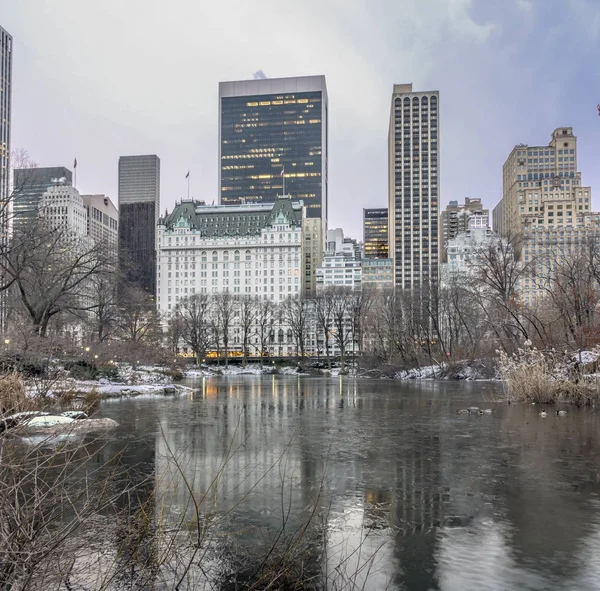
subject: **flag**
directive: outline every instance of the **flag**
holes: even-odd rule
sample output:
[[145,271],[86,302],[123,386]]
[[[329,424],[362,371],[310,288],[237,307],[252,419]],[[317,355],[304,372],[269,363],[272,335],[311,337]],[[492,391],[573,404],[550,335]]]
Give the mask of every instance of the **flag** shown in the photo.
[[77,160],[75,157],[73,166],[74,170],[77,166]]
[[283,166],[282,169],[280,173],[280,176],[283,177],[284,175],[284,170],[285,170]]
[[187,178],[185,179],[189,178],[190,172],[191,171],[188,171],[185,178]]

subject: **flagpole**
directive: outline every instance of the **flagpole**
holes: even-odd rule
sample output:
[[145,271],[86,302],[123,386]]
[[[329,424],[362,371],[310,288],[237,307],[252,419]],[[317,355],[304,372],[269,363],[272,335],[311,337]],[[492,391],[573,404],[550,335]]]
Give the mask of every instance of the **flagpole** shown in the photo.
[[284,198],[286,194],[285,191],[285,171],[284,166],[282,170],[283,182],[283,196]]
[[188,172],[187,182],[188,180],[188,196],[188,202],[190,198],[190,177]]

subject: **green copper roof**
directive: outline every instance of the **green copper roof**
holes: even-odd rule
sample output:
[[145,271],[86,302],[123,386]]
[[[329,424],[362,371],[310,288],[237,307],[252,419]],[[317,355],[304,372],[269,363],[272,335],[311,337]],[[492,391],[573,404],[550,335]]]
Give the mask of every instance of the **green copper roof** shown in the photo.
[[206,206],[194,201],[184,201],[177,204],[171,213],[165,212],[165,216],[159,219],[159,225],[165,225],[167,232],[175,230],[179,228],[199,232],[202,237],[212,238],[219,237],[234,237],[260,235],[263,228],[269,228],[276,224],[288,224],[293,227],[301,227],[302,219],[302,205],[298,202],[286,198],[282,198],[271,204],[238,205],[220,206]]

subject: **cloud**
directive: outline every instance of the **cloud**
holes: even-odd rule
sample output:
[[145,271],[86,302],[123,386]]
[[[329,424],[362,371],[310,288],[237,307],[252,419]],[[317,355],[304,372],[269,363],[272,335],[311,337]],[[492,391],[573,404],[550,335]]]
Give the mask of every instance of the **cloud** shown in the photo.
[[101,3],[63,0],[59,3],[0,0],[4,27],[14,35],[13,147],[25,147],[40,165],[70,165],[76,152],[81,190],[117,195],[117,165],[119,154],[158,153],[162,166],[162,209],[186,194],[185,171],[192,170],[191,195],[210,202],[217,197],[218,82],[252,77],[258,63],[270,77],[326,74],[329,96],[329,166],[330,222],[357,237],[361,234],[362,207],[387,204],[387,137],[392,84],[413,82],[415,90],[440,89],[441,155],[441,191],[443,203],[470,193],[493,205],[500,196],[502,163],[514,144],[545,142],[555,125],[574,124],[585,147],[586,124],[576,98],[584,95],[594,110],[600,96],[594,54],[600,11],[595,0],[549,0],[539,3],[517,0],[494,3],[480,0],[311,0],[283,5],[278,0],[199,2],[188,0],[105,0]]

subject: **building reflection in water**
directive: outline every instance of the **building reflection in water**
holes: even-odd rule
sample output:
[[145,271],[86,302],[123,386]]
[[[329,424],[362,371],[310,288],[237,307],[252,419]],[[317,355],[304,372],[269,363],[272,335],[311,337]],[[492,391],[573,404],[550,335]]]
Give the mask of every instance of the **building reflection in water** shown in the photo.
[[202,379],[195,397],[170,403],[154,416],[160,428],[153,430],[157,488],[157,514],[178,518],[192,513],[191,490],[195,499],[204,499],[203,513],[219,512],[219,533],[235,534],[238,544],[250,548],[269,543],[283,527],[290,533],[304,525],[316,503],[317,511],[311,537],[330,575],[340,563],[348,576],[359,569],[355,582],[359,589],[369,571],[368,588],[383,588],[386,582],[403,589],[586,589],[600,570],[600,561],[590,555],[600,538],[600,508],[595,498],[600,490],[598,437],[600,418],[588,411],[571,410],[563,422],[553,416],[542,422],[534,407],[496,405],[492,416],[466,417],[456,415],[456,409],[482,399],[479,389],[492,386],[435,383],[403,384],[350,379],[269,378]]

